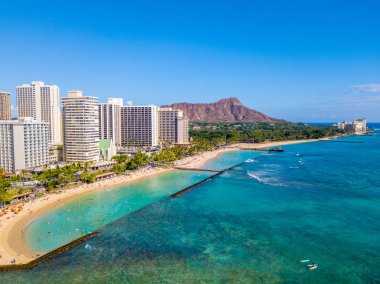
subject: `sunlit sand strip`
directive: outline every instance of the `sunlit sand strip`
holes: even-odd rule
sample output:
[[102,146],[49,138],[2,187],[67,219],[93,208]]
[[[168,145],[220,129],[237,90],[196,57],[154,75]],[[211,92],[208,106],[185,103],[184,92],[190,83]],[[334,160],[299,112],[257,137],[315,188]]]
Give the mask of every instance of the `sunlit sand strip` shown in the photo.
[[[123,185],[135,181],[144,177],[150,176],[172,170],[172,168],[144,168],[131,173],[130,175],[117,176],[113,178],[96,182],[92,184],[86,184],[59,192],[51,194],[24,204],[23,210],[16,215],[10,214],[0,217],[0,265],[10,264],[13,259],[17,263],[26,263],[38,257],[39,253],[33,251],[25,245],[23,236],[23,232],[28,223],[42,215],[47,213],[63,203],[69,202],[77,198],[94,191],[102,190],[119,185]],[[175,166],[197,168],[201,167],[203,164],[219,155],[222,152],[226,149],[214,150],[216,151],[205,152],[199,155],[185,158],[175,163]]]

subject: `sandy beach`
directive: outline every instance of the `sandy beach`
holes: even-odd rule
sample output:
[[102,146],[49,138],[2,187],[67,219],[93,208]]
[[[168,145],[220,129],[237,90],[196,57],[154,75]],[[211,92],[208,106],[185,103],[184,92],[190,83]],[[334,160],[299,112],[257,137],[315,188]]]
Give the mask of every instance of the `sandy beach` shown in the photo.
[[[84,184],[77,187],[46,195],[46,196],[33,200],[24,204],[23,210],[17,214],[9,213],[4,216],[0,217],[0,265],[10,264],[13,259],[16,263],[26,263],[37,257],[38,253],[30,250],[26,245],[23,239],[23,230],[32,220],[47,213],[56,207],[77,198],[94,191],[103,190],[107,188],[130,183],[142,178],[172,170],[172,168],[144,168],[134,172],[129,175],[121,175],[110,179],[104,180],[90,184]],[[224,151],[228,151],[229,149],[214,150],[216,151],[205,152],[199,155],[185,158],[176,162],[174,166],[194,168],[198,168]]]
[[256,143],[237,143],[229,145],[228,148],[233,149],[240,149],[238,148],[245,149],[263,149],[273,147],[289,145],[310,142],[316,142],[330,139],[332,138],[326,138],[322,139],[307,139],[301,140],[281,141],[276,142]]
[[[36,258],[38,253],[30,250],[26,245],[23,239],[23,232],[28,223],[42,215],[47,213],[56,207],[91,192],[101,190],[118,185],[127,184],[142,178],[172,170],[174,168],[144,168],[134,172],[129,175],[122,175],[114,177],[110,179],[99,181],[92,184],[84,184],[77,187],[50,194],[32,201],[25,203],[22,211],[17,214],[9,213],[4,216],[0,217],[0,265],[4,265],[11,264],[12,259],[17,263],[26,263]],[[216,157],[222,152],[243,149],[260,149],[285,145],[320,141],[319,140],[304,140],[277,142],[261,143],[241,143],[230,145],[226,148],[213,151],[205,152],[196,156],[188,157],[176,162],[174,166],[179,167],[198,168],[208,161]]]

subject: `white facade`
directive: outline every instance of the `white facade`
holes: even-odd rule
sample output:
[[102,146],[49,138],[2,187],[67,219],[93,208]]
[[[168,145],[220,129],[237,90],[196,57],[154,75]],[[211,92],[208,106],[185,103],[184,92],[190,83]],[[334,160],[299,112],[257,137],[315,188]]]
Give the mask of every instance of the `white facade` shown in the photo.
[[353,122],[354,131],[357,133],[365,133],[367,131],[366,120],[365,118],[361,119],[358,119]]
[[174,110],[171,108],[158,108],[158,115],[159,141],[160,143],[179,144],[189,144],[189,138],[188,134],[189,128],[188,124],[189,124],[188,120],[181,110]]
[[183,115],[178,117],[177,126],[177,144],[185,144],[185,145],[189,144],[189,120],[187,116],[186,116]]
[[158,106],[122,106],[121,109],[121,145],[124,147],[132,146],[135,147],[154,147],[158,145]]
[[61,143],[60,116],[60,100],[59,87],[55,85],[45,85],[44,82],[35,81],[30,84],[26,84],[16,87],[16,91],[18,108],[18,117],[31,117],[38,121],[49,123],[49,143],[56,144]]
[[8,121],[0,121],[0,168],[4,169],[8,172],[18,172],[24,169],[30,169],[43,166],[49,163],[48,145],[49,123],[38,122],[30,118],[21,118],[17,122],[16,120]]
[[367,129],[367,125],[365,117],[361,119],[359,119],[352,121],[347,121],[341,122],[336,125],[338,129],[342,129],[348,131],[352,131],[358,134],[365,133],[366,133]]
[[123,98],[108,98],[107,103],[108,104],[116,105],[121,106],[123,106]]
[[99,124],[98,101],[97,97],[84,97],[81,91],[68,91],[68,97],[62,98],[62,112],[63,136],[64,160],[67,162],[95,162],[99,160]]
[[113,141],[116,146],[121,146],[121,108],[123,105],[123,99],[113,98],[109,98],[107,104],[99,104],[98,108],[99,112],[99,135],[100,139],[109,139]]

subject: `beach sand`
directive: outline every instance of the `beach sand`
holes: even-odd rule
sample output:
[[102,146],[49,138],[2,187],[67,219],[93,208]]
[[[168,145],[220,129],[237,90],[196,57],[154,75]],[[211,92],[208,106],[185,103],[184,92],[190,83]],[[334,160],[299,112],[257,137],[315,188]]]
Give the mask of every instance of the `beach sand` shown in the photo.
[[[77,198],[94,191],[103,190],[107,188],[130,183],[142,178],[172,170],[172,168],[144,168],[133,172],[129,175],[123,175],[89,184],[85,184],[59,192],[50,194],[26,203],[23,210],[16,215],[9,213],[4,216],[0,217],[0,265],[10,264],[13,259],[16,264],[29,262],[37,257],[38,253],[31,250],[26,245],[23,238],[23,231],[28,224],[34,219],[47,213],[63,203],[69,202]],[[208,161],[214,158],[224,151],[229,151],[229,149],[214,150],[216,151],[205,152],[199,155],[185,158],[175,163],[175,166],[179,167],[198,168]]]
[[[14,259],[16,264],[29,262],[37,257],[38,252],[35,252],[26,246],[23,237],[23,231],[28,224],[34,219],[49,212],[56,207],[91,192],[101,190],[118,185],[127,184],[142,178],[171,170],[174,168],[144,168],[131,173],[130,175],[124,175],[118,176],[91,184],[86,184],[59,192],[50,194],[26,203],[23,210],[16,215],[8,213],[4,216],[0,217],[0,265],[6,265],[11,263]],[[295,141],[274,142],[264,143],[241,143],[230,145],[226,148],[207,152],[194,156],[188,157],[176,162],[174,166],[178,167],[199,168],[208,161],[216,157],[222,152],[236,150],[240,148],[249,149],[259,149],[299,143],[311,142],[315,142],[320,140],[299,140]]]
[[[232,148],[239,149],[239,148],[244,149],[263,149],[273,147],[283,146],[287,145],[303,143],[310,142],[315,142],[332,139],[330,138],[325,138],[321,139],[306,139],[300,140],[280,141],[275,142],[255,143],[237,143],[229,145],[228,148]],[[336,137],[331,137],[334,138]]]

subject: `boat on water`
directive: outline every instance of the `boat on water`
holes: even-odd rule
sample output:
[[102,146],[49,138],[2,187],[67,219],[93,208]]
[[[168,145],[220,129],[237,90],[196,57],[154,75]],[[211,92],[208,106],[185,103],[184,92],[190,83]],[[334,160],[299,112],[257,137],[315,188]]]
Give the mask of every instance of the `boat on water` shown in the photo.
[[308,265],[308,269],[311,270],[313,270],[317,268],[319,266],[316,264],[310,264],[312,265]]
[[303,259],[303,260],[298,261],[301,263],[309,262],[311,260],[307,259]]

